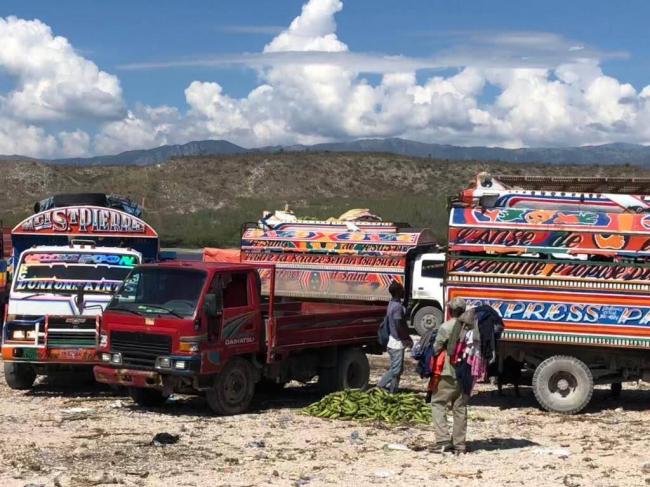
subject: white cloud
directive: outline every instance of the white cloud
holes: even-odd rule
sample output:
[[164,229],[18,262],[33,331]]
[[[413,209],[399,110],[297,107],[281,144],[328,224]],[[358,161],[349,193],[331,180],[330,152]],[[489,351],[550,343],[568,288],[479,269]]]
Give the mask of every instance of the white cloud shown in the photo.
[[[649,119],[650,92],[646,90],[639,96],[633,87],[603,74],[599,63],[602,58],[621,57],[620,53],[606,53],[551,33],[525,32],[495,33],[462,33],[463,44],[428,58],[393,57],[350,52],[349,47],[337,37],[335,15],[344,7],[339,0],[310,0],[294,20],[258,53],[185,61],[185,65],[246,64],[258,70],[262,83],[245,98],[230,98],[216,82],[194,81],[184,92],[190,109],[179,121],[185,136],[224,138],[248,146],[382,136],[404,136],[431,142],[498,145],[513,147],[529,145],[575,145],[623,140],[646,142],[648,130],[640,121]],[[416,72],[424,68],[450,67],[457,67],[457,73],[446,76],[435,75],[418,83]],[[488,83],[500,91],[491,103],[481,99]],[[363,77],[366,72],[384,73],[378,83],[372,84]],[[130,65],[132,69],[178,66],[172,62],[155,65]],[[183,141],[178,132],[170,130],[168,139]]]
[[[341,0],[309,0],[296,18],[257,53],[225,55],[179,62],[139,63],[124,67],[130,69],[174,68],[180,66],[246,65],[258,72],[259,84],[244,97],[231,97],[215,79],[194,80],[185,90],[186,108],[136,105],[125,114],[119,81],[76,53],[65,39],[54,36],[42,22],[6,19],[0,28],[0,66],[18,79],[15,90],[0,96],[0,153],[15,152],[42,155],[102,154],[208,138],[225,139],[247,146],[318,142],[363,137],[400,136],[430,142],[514,147],[572,145],[618,141],[650,143],[650,86],[639,90],[602,72],[601,61],[621,53],[607,53],[552,33],[526,32],[494,33],[456,33],[461,39],[455,47],[424,58],[353,52],[337,34],[335,16],[344,8]],[[52,135],[37,125],[40,120],[73,120],[85,116],[102,123],[100,130],[91,135],[77,129]],[[9,141],[12,130],[27,134],[22,142]],[[35,53],[19,61],[13,58],[20,49]],[[378,81],[371,82],[365,74],[380,73]],[[498,92],[489,100],[485,94],[487,87]],[[8,117],[10,105],[15,113]]]
[[114,76],[99,70],[95,64],[76,53],[65,38],[53,35],[50,28],[45,24],[37,20],[28,21],[12,17],[4,19],[0,18],[0,67],[16,80],[16,88],[4,97],[5,110],[10,110],[15,117],[31,121],[67,119],[77,117],[87,117],[105,119],[118,118],[124,115],[124,107],[119,80]]
[[65,38],[53,34],[50,27],[38,20],[25,20],[10,16],[6,18],[0,18],[0,70],[12,80],[14,85],[7,93],[0,93],[0,153],[20,153],[42,157],[87,155],[90,150],[90,136],[79,129],[52,134],[39,125],[45,122],[68,122],[72,124],[88,121],[96,122],[123,118],[125,111],[120,84],[117,77],[100,70],[94,63],[79,55]]

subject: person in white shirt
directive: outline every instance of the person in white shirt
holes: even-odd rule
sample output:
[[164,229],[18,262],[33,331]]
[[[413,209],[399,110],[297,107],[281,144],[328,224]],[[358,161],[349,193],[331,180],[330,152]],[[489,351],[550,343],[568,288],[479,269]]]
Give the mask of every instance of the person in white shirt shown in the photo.
[[409,335],[408,328],[405,321],[405,311],[402,301],[405,293],[403,287],[399,282],[393,281],[389,287],[389,291],[392,298],[387,307],[387,316],[389,327],[389,338],[387,346],[387,350],[390,358],[390,365],[388,371],[383,375],[378,384],[378,387],[384,388],[393,393],[397,392],[402,372],[403,372],[405,349],[413,346],[413,342]]

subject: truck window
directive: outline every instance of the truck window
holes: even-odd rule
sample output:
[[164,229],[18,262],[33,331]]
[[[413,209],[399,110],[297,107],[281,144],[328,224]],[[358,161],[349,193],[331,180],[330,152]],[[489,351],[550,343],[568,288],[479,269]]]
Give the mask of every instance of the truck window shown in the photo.
[[183,316],[193,316],[205,281],[205,272],[187,269],[159,267],[144,267],[135,269],[127,278],[117,294],[113,298],[107,309],[118,308],[124,308],[142,314],[177,314]]
[[422,261],[422,268],[421,277],[426,278],[435,278],[442,279],[444,276],[444,261]]
[[224,289],[223,296],[224,308],[230,308],[243,307],[248,305],[248,273],[232,273],[230,276],[230,281]]

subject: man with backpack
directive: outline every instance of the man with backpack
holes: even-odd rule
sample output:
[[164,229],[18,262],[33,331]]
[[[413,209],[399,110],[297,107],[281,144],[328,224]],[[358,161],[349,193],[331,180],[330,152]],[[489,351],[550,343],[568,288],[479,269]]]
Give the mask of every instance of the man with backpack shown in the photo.
[[[437,387],[431,399],[433,422],[436,440],[434,451],[440,453],[451,451],[458,453],[464,453],[466,449],[465,445],[467,425],[467,406],[470,395],[466,393],[457,377],[457,371],[450,361],[459,342],[464,335],[466,329],[473,326],[474,314],[472,309],[466,311],[466,301],[461,298],[454,298],[448,304],[451,318],[442,324],[438,330],[434,344],[434,353],[439,360],[445,360],[437,377]],[[453,431],[450,442],[449,432],[446,415],[448,405],[451,405],[453,416]]]
[[413,342],[409,335],[408,328],[405,321],[405,310],[402,303],[405,293],[403,286],[398,281],[393,281],[389,287],[389,291],[391,295],[391,300],[388,305],[385,319],[382,327],[387,328],[388,334],[388,340],[386,345],[390,360],[390,365],[388,370],[379,381],[378,386],[389,390],[389,392],[394,393],[398,390],[400,380],[403,370],[405,349],[413,346]]

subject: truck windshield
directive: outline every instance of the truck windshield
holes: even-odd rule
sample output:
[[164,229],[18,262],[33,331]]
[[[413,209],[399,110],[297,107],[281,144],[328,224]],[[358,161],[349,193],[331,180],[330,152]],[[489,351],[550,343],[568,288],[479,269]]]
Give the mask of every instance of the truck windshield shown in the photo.
[[13,284],[13,292],[48,294],[75,294],[81,289],[86,294],[114,294],[130,271],[140,261],[136,255],[129,254],[62,252],[26,252],[21,257]]
[[150,314],[160,315],[165,314],[183,317],[193,316],[206,278],[206,273],[198,270],[153,267],[151,268],[137,268],[127,277],[119,291],[108,305],[107,309],[118,311],[123,310],[145,315]]

